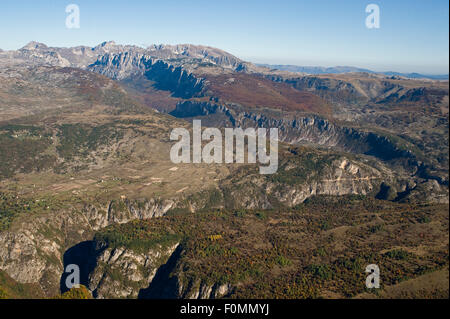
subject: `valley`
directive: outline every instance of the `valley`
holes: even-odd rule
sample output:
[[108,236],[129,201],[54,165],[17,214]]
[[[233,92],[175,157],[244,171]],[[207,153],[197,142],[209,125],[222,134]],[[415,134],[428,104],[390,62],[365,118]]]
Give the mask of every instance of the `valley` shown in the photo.
[[[240,60],[229,53],[211,47],[188,45],[138,47],[105,42],[95,47],[55,48],[34,42],[17,51],[0,51],[0,298],[50,298],[64,296],[65,267],[70,264],[80,264],[83,292],[94,298],[395,298],[448,298],[448,285],[439,284],[448,277],[448,82],[368,73],[320,74],[311,75],[271,69]],[[275,174],[261,175],[257,165],[249,163],[210,164],[174,163],[170,160],[170,133],[175,127],[192,131],[192,120],[202,120],[202,127],[233,128],[279,128],[278,169]],[[365,266],[374,263],[381,265],[382,287],[378,294],[365,288]]]

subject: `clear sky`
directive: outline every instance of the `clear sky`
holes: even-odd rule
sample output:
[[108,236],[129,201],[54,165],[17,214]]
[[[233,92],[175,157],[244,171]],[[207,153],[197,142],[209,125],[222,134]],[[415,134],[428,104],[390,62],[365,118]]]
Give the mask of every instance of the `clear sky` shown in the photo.
[[[164,43],[168,44],[185,43],[200,44],[218,47],[246,60],[259,63],[331,66],[348,65],[370,68],[379,71],[418,72],[432,74],[447,74],[449,66],[449,0],[310,0],[306,1],[296,0],[132,0],[0,0],[0,47],[4,50],[18,49],[33,40],[53,46],[95,45],[108,39],[123,44],[145,45]],[[66,16],[65,7],[72,2],[80,7],[80,29],[67,29],[65,25]],[[365,9],[370,2],[380,6],[380,29],[368,29],[365,25],[366,14]]]

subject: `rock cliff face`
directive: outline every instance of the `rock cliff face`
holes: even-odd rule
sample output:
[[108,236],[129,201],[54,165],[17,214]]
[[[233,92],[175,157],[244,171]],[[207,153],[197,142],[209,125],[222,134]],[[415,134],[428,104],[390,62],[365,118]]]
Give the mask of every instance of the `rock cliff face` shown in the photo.
[[[163,216],[169,209],[176,206],[174,201],[149,200],[137,202],[122,199],[113,201],[104,207],[86,205],[80,209],[64,210],[40,216],[33,216],[31,221],[18,221],[10,231],[0,233],[0,239],[3,243],[0,249],[0,268],[15,280],[21,283],[39,283],[48,296],[57,294],[63,282],[60,276],[67,264],[76,263],[71,251],[78,243],[91,240],[94,232],[111,225]],[[177,270],[178,275],[172,278],[166,274],[174,271],[181,249],[177,245],[161,246],[145,251],[137,252],[129,249],[113,248],[93,242],[93,252],[82,252],[83,258],[80,263],[91,263],[86,260],[91,258],[93,263],[82,275],[84,282],[98,298],[136,297],[199,298],[214,298],[226,295],[234,288],[225,283],[187,282]],[[237,177],[224,183],[219,206],[229,208],[263,209],[272,208],[278,203],[288,206],[295,206],[313,195],[371,194],[375,196],[380,190],[380,186],[383,182],[398,191],[404,190],[407,186],[400,183],[393,172],[382,166],[375,169],[365,163],[341,157],[332,161],[328,167],[316,177],[314,171],[290,185],[282,176],[297,175],[295,163],[281,163],[280,171],[282,175],[267,179],[258,174],[245,174],[245,178]],[[204,208],[200,203],[193,202],[189,204],[196,209]],[[391,180],[384,178],[389,175],[393,176]],[[324,161],[318,157],[318,163]]]
[[216,299],[226,297],[236,288],[232,284],[226,283],[209,283],[199,279],[189,280],[184,279],[184,275],[179,266],[168,276],[158,279],[160,280],[159,284],[164,285],[164,289],[154,291],[154,295],[145,294],[145,289],[141,296],[143,298],[151,298],[174,299]]
[[179,244],[166,247],[160,245],[145,252],[136,252],[132,250],[123,248],[104,248],[101,244],[97,243],[96,251],[98,255],[96,261],[97,265],[93,272],[89,275],[89,288],[93,293],[94,297],[99,299],[108,298],[137,298],[141,290],[149,286],[156,274],[158,269],[167,262],[169,258],[175,251]]
[[114,200],[109,203],[107,210],[102,210],[92,205],[86,205],[83,211],[83,213],[89,221],[93,230],[97,230],[113,224],[120,224],[139,219],[148,219],[162,216],[173,206],[174,202],[169,200],[162,201],[151,199],[138,202],[133,202],[126,199],[121,200]]
[[137,219],[146,219],[162,215],[172,207],[173,201],[163,201],[151,200],[138,203],[126,201],[112,201],[107,207],[96,207],[92,205],[87,205],[80,210],[73,208],[55,212],[40,216],[33,216],[17,222],[10,230],[0,233],[0,240],[2,244],[0,248],[0,270],[4,271],[15,280],[21,283],[38,283],[49,296],[57,294],[59,290],[60,277],[63,272],[63,255],[68,248],[80,242],[90,239],[97,230],[116,223],[124,223]]
[[149,80],[154,82],[155,88],[172,92],[175,97],[189,98],[199,93],[203,88],[203,80],[196,77],[184,69],[180,66],[173,65],[162,60],[144,54],[131,52],[125,52],[117,54],[107,54],[101,57],[89,67],[89,70],[117,80],[124,80],[129,78],[143,75]]
[[198,280],[188,280],[184,278],[181,256],[184,248],[178,243],[166,246],[158,245],[154,248],[139,252],[125,247],[110,248],[103,243],[95,241],[91,243],[95,248],[94,252],[96,263],[86,283],[92,292],[94,297],[99,299],[108,298],[171,299],[211,299],[223,297],[232,292],[233,286],[229,284],[209,283]]
[[[313,176],[314,173],[302,183],[283,183],[276,177],[263,180],[254,175],[250,183],[260,184],[260,188],[266,190],[266,192],[255,192],[254,189],[243,192],[230,189],[230,194],[227,196],[240,198],[239,202],[242,207],[247,207],[255,209],[262,207],[269,209],[274,207],[274,201],[292,207],[301,203],[310,197],[316,195],[340,195],[355,194],[376,196],[380,189],[380,185],[383,181],[387,184],[405,188],[406,184],[401,186],[398,180],[394,177],[390,180],[386,180],[384,175],[389,169],[380,167],[376,169],[362,162],[350,161],[344,158],[340,158],[333,161],[330,166],[324,169],[319,176]],[[288,164],[284,168],[283,174],[295,174],[295,167]]]
[[163,59],[178,59],[182,58],[195,59],[200,59],[226,68],[233,69],[233,70],[243,68],[246,63],[233,55],[222,50],[215,48],[206,46],[187,44],[181,44],[177,45],[151,45],[145,50],[152,56]]
[[[178,103],[176,109],[169,114],[173,116],[186,119],[201,118],[203,126],[234,127],[246,128],[251,127],[260,127],[264,128],[275,127],[279,128],[279,140],[294,145],[313,145],[371,157],[377,159],[368,165],[372,168],[384,167],[380,170],[384,175],[385,180],[389,176],[408,182],[401,182],[402,186],[398,187],[398,192],[403,194],[396,199],[403,199],[413,193],[411,197],[417,200],[422,188],[435,190],[427,197],[434,202],[448,202],[448,178],[445,173],[435,174],[425,173],[431,171],[434,165],[431,158],[426,158],[416,145],[395,136],[377,131],[372,131],[353,126],[347,126],[316,115],[281,112],[273,110],[245,108],[240,105],[232,103],[222,103],[214,101],[201,101],[191,100]],[[328,186],[311,183],[305,196],[299,195],[303,199],[314,194],[350,194],[354,193],[367,194],[367,190],[345,187],[331,191]],[[371,179],[372,174],[367,174],[364,178],[357,176],[346,177],[353,181],[354,186],[357,180],[364,184],[366,178]],[[371,189],[379,188],[379,183],[377,186],[371,185]],[[344,181],[338,181],[342,187]],[[336,179],[329,176],[330,180]]]
[[225,125],[244,128],[251,127],[279,127],[279,140],[292,144],[309,143],[324,146],[336,148],[349,152],[363,154],[372,155],[383,160],[389,160],[397,158],[413,158],[411,151],[401,149],[386,137],[378,135],[372,132],[367,132],[353,128],[340,126],[333,123],[329,120],[315,115],[301,115],[281,113],[273,111],[244,109],[238,105],[228,104],[220,104],[213,102],[204,102],[186,101],[178,104],[176,109],[169,114],[182,118],[201,117],[206,125],[214,124],[215,120],[214,116],[226,118]]
[[223,283],[212,283],[196,279],[186,279],[183,269],[183,263],[182,259],[183,247],[179,243],[165,248],[159,246],[144,253],[137,253],[125,248],[120,248],[112,250],[107,249],[99,255],[97,267],[90,276],[90,288],[96,298],[124,298],[137,297],[141,299],[214,299],[224,297],[231,293],[234,288],[231,284]]
[[85,68],[96,61],[101,56],[108,53],[116,53],[128,50],[139,51],[144,49],[133,46],[125,46],[117,45],[113,42],[104,42],[95,47],[79,46],[78,47],[66,48],[48,47],[47,45],[33,41],[17,51],[7,51],[0,55],[0,63],[17,64],[15,63],[35,66],[40,65],[64,67]]

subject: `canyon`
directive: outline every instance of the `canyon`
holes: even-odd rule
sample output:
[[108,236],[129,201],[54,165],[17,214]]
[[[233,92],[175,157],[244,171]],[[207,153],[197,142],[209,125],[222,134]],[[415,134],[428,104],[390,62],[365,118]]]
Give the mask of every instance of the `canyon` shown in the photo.
[[[64,267],[70,263],[81,264],[81,282],[95,298],[202,298],[253,297],[314,298],[334,295],[342,298],[355,297],[364,290],[352,276],[363,277],[362,263],[379,261],[392,271],[386,277],[390,289],[400,283],[399,270],[408,281],[437,273],[448,265],[448,202],[448,82],[369,73],[307,74],[275,70],[243,61],[224,51],[206,46],[182,45],[154,45],[144,48],[105,42],[95,47],[55,48],[34,42],[17,51],[0,51],[0,294],[12,297],[52,297],[64,292]],[[170,161],[170,132],[177,127],[191,132],[193,119],[201,120],[204,127],[254,129],[279,128],[279,166],[276,174],[262,175],[252,163],[174,163]],[[448,288],[434,287],[425,296],[448,294]],[[326,283],[332,273],[337,274],[336,285]]]

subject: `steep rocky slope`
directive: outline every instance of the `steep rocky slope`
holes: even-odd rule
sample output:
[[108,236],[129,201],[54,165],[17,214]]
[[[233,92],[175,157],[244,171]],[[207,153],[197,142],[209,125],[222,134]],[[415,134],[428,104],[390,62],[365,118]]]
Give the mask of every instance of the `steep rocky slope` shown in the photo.
[[[93,232],[112,224],[123,223],[137,219],[144,219],[162,215],[170,209],[173,204],[172,202],[157,203],[152,200],[142,205],[146,208],[135,209],[135,204],[130,203],[127,211],[117,211],[107,206],[98,208],[86,203],[71,207],[71,203],[66,203],[64,208],[53,207],[46,212],[27,214],[27,216],[19,216],[10,228],[0,232],[0,239],[2,243],[0,247],[0,270],[6,272],[11,278],[20,283],[25,284],[37,283],[46,296],[56,295],[60,289],[60,278],[64,271],[63,257],[66,249],[92,237]],[[60,201],[58,205],[64,205]]]
[[[155,247],[143,252],[139,253],[123,248],[114,248],[116,249],[98,247],[96,252],[96,266],[93,272],[89,274],[88,285],[89,289],[93,292],[94,297],[99,299],[108,298],[137,298],[142,288],[150,285],[161,266],[167,263],[168,259],[173,255],[179,244],[177,243],[170,245],[165,244],[161,245],[156,242]],[[101,253],[97,252],[101,249]]]

